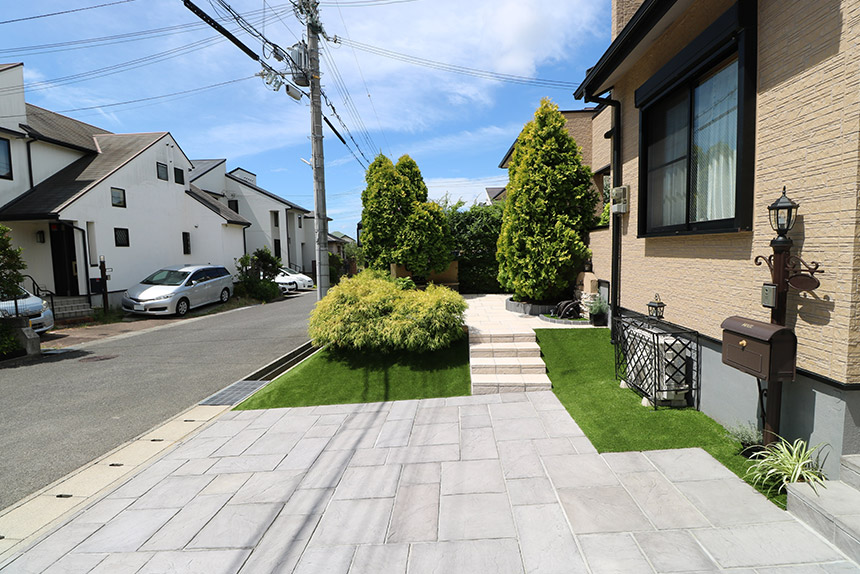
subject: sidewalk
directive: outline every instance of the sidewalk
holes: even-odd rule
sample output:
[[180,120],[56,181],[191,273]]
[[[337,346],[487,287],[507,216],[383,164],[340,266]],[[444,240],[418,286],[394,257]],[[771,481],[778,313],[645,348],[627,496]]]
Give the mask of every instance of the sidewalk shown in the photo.
[[700,449],[598,454],[551,391],[381,403],[227,412],[172,448],[121,486],[106,492],[22,554],[0,566],[0,573],[194,573],[217,574],[286,572],[322,574],[393,573],[607,573],[730,572],[737,574],[860,574],[858,567],[807,527],[771,503]]

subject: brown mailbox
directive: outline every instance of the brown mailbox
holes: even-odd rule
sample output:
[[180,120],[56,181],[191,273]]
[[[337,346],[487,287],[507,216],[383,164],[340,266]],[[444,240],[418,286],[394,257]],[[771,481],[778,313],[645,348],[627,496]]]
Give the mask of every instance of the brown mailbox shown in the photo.
[[721,326],[723,330],[722,362],[758,378],[769,382],[795,379],[797,340],[793,331],[783,326],[757,321],[737,316],[733,316],[724,320]]

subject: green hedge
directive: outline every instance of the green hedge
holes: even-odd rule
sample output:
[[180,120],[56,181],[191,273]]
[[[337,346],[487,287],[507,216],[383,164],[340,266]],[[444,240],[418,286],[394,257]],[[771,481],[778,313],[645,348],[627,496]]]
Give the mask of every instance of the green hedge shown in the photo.
[[465,336],[463,328],[466,303],[460,295],[445,287],[430,285],[424,290],[405,289],[378,272],[365,271],[353,277],[344,279],[329,291],[325,298],[318,302],[310,317],[309,334],[316,346],[329,345],[336,349],[345,349],[390,352],[395,351],[423,352],[444,349]]

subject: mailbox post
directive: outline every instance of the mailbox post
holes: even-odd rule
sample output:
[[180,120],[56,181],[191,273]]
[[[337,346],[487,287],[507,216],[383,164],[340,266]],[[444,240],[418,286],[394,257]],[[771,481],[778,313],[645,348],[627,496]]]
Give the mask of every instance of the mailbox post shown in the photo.
[[[777,236],[769,242],[774,254],[767,257],[759,255],[754,260],[756,265],[767,264],[770,270],[772,283],[775,287],[775,303],[771,309],[771,324],[785,327],[787,306],[787,295],[790,286],[800,290],[812,291],[819,286],[819,281],[814,277],[815,273],[824,272],[819,269],[819,264],[813,261],[808,264],[800,257],[791,255],[793,241],[787,235],[796,221],[799,205],[788,198],[784,186],[781,196],[768,207],[770,223]],[[772,376],[767,382],[763,443],[767,445],[775,441],[779,432],[783,376]]]

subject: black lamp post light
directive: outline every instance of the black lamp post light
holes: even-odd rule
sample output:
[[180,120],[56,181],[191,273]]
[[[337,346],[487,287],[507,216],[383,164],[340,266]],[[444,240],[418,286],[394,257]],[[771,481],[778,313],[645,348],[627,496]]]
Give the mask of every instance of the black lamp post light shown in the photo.
[[[821,285],[815,273],[823,273],[818,262],[812,261],[808,264],[800,257],[790,253],[794,241],[786,235],[796,223],[799,205],[786,196],[786,190],[784,186],[781,197],[768,206],[770,225],[778,235],[769,243],[774,253],[767,256],[757,255],[754,260],[756,265],[768,264],[771,274],[771,283],[765,283],[762,288],[762,305],[771,309],[771,324],[785,326],[787,305],[787,295],[790,287],[800,291],[812,291]],[[767,397],[765,416],[764,443],[768,444],[776,440],[779,430],[782,380],[769,381],[767,391],[763,391]]]

